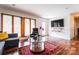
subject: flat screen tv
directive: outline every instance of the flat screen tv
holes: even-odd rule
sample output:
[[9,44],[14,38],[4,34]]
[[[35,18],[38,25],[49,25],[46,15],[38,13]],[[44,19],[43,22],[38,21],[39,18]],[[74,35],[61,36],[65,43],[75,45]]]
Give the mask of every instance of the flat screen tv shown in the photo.
[[64,19],[57,19],[59,20],[55,20],[51,21],[51,27],[64,27]]

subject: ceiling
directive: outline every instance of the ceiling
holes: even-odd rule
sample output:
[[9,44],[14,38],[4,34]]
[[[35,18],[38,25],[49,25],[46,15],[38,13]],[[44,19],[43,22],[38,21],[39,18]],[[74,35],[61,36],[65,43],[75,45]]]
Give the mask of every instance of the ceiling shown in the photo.
[[8,8],[8,9],[17,10],[30,13],[37,16],[45,18],[52,18],[60,15],[65,14],[70,10],[71,10],[71,8],[75,5],[69,4],[3,4],[1,5],[0,6],[2,6]]

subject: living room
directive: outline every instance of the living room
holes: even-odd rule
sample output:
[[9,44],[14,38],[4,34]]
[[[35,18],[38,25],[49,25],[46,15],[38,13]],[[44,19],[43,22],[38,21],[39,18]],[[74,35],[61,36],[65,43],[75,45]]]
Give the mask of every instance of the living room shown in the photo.
[[[9,55],[9,54],[12,55],[74,55],[79,54],[78,48],[79,42],[78,38],[74,39],[73,38],[77,36],[73,34],[76,32],[74,30],[75,28],[74,23],[75,23],[73,19],[74,19],[75,16],[79,17],[78,14],[79,16],[79,10],[78,6],[79,6],[78,4],[74,5],[75,4],[1,4],[0,7],[0,35],[4,37],[0,37],[0,51],[1,55],[6,55],[4,54]],[[39,33],[38,37],[42,37],[43,41],[41,41],[41,43],[36,46],[40,46],[39,49],[36,49],[34,50],[33,43],[37,41],[32,42],[31,39],[32,37],[32,40],[37,37],[30,36],[32,35],[30,34],[32,34],[36,35],[33,32],[35,27],[37,30],[38,28],[37,32]],[[74,47],[77,46],[76,48]],[[32,49],[33,51],[31,51]],[[12,41],[13,40],[15,41]],[[70,42],[72,43],[69,43]]]

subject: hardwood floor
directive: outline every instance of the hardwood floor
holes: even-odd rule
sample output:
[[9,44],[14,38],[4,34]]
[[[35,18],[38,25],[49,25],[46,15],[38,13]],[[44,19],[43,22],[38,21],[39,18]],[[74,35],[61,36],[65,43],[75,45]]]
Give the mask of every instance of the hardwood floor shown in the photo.
[[[57,42],[55,43],[59,45],[59,47],[62,47],[56,51],[55,50],[55,54],[62,55],[79,55],[79,38],[75,37],[74,39],[70,40],[60,39],[56,38],[52,38],[52,40],[50,37],[48,41],[53,42]],[[50,39],[51,39],[51,40],[50,41]]]
[[70,40],[63,39],[59,38],[50,37],[46,37],[46,41],[47,41],[59,47],[55,50],[54,51],[53,53],[51,50],[52,55],[79,55],[79,38],[75,37],[74,39]]
[[70,42],[70,43],[67,54],[74,55],[79,55],[79,38],[75,37],[77,38],[72,39]]

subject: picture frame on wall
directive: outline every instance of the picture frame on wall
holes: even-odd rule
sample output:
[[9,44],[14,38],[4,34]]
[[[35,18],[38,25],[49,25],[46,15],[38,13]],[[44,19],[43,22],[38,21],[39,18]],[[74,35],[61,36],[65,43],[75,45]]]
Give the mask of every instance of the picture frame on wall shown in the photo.
[[59,20],[55,20],[51,21],[51,27],[64,27],[64,19],[57,19]]

